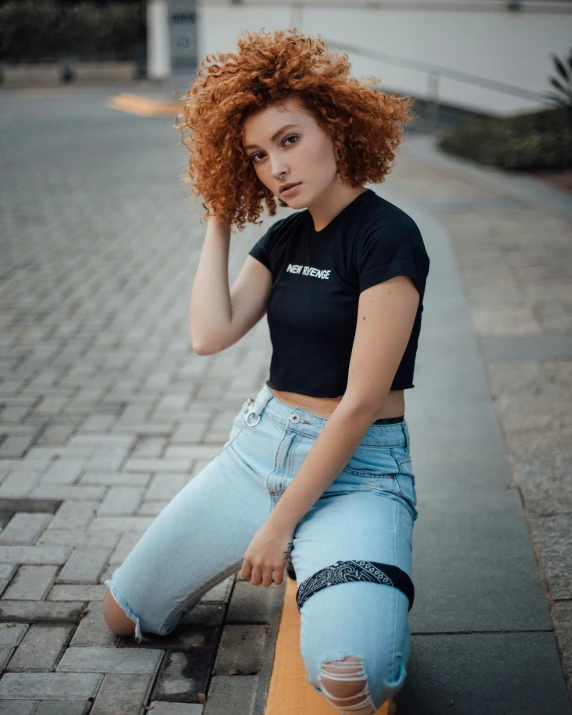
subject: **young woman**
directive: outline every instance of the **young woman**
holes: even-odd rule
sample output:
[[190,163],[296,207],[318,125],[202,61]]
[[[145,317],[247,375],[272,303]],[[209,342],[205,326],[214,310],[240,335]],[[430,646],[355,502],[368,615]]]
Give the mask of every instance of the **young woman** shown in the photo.
[[[199,356],[217,353],[236,343],[267,313],[273,349],[269,379],[255,397],[244,399],[223,449],[163,509],[110,580],[103,608],[108,625],[118,634],[169,633],[208,590],[237,570],[254,585],[282,584],[285,564],[292,559],[298,584],[297,601],[301,616],[300,644],[308,681],[340,713],[369,715],[397,693],[404,684],[411,637],[407,619],[414,597],[411,571],[413,526],[418,514],[407,424],[404,415],[404,391],[413,387],[413,375],[429,261],[417,224],[402,210],[363,185],[383,181],[401,138],[403,124],[411,119],[411,98],[386,95],[350,77],[347,56],[331,55],[322,41],[289,30],[240,38],[238,54],[207,55],[186,98],[182,131],[189,128],[189,177],[196,195],[204,197],[208,224],[190,300],[191,345]],[[297,210],[272,224],[251,250],[234,285],[229,291],[228,262],[231,227],[257,222],[264,202],[272,217],[277,204]]]

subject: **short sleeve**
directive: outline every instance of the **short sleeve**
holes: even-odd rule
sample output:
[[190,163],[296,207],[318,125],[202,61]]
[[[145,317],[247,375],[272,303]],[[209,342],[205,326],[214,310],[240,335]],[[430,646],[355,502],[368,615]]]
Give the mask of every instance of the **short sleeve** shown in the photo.
[[268,242],[269,236],[271,229],[269,229],[257,242],[251,249],[248,253],[264,265],[270,270],[270,261],[268,247]]
[[399,275],[409,276],[414,280],[422,300],[425,290],[426,281],[429,270],[429,260],[420,231],[413,219],[404,212],[392,212],[388,214],[382,214],[375,218],[365,230],[362,239],[358,244],[357,267],[359,289],[360,293],[365,289]]
[[285,219],[280,219],[271,225],[266,232],[249,251],[249,254],[258,260],[270,270],[272,270],[271,256],[272,250],[272,237],[277,227],[283,223]]

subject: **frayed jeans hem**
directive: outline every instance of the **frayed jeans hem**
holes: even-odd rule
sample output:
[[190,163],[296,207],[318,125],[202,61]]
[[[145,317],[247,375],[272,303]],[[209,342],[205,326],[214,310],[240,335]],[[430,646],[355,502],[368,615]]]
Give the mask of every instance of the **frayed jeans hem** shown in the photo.
[[104,585],[108,587],[114,599],[128,618],[135,623],[135,629],[134,638],[140,643],[149,639],[144,637],[141,631],[140,618],[132,611],[124,597],[121,595],[112,579],[108,579],[104,581]]

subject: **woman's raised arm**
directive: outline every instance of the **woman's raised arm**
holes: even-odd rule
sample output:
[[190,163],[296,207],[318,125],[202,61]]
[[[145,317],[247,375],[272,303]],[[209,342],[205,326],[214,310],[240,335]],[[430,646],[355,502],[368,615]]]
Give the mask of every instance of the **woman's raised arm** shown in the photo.
[[192,349],[198,354],[205,355],[217,353],[231,346],[247,333],[265,315],[270,294],[272,277],[270,271],[259,261],[248,254],[241,271],[230,291],[228,272],[230,233],[230,227],[227,222],[212,215],[208,220],[208,226],[191,293],[190,304],[190,340]]

